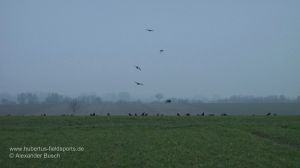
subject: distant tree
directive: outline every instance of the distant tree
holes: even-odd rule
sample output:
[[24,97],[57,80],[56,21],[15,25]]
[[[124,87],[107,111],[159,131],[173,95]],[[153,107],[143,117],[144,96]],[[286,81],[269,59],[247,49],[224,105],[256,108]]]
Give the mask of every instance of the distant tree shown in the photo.
[[36,94],[30,93],[22,93],[17,95],[17,100],[19,104],[35,104],[39,102],[39,100]]
[[48,94],[48,95],[45,100],[45,103],[52,104],[56,104],[63,103],[65,99],[64,96],[57,93],[52,93]]
[[102,96],[104,100],[109,101],[116,101],[117,99],[117,95],[114,93],[107,93]]
[[189,102],[189,100],[187,99],[177,99],[176,102],[179,103],[184,104],[188,104]]
[[8,104],[9,100],[4,98],[1,100],[1,104],[6,105],[4,104]]
[[80,108],[80,104],[78,100],[77,99],[73,99],[70,103],[71,104],[69,104],[73,114],[75,114],[78,109]]
[[17,103],[15,101],[4,98],[2,99],[1,100],[1,104],[4,105],[13,105]]
[[155,96],[155,97],[158,101],[162,101],[160,100],[163,99],[164,95],[161,93],[157,93]]
[[27,103],[30,104],[36,104],[40,101],[39,100],[36,94],[31,93],[27,93]]
[[0,93],[0,100],[1,100],[0,104],[4,104],[8,105],[9,104],[16,104],[16,100],[15,97],[7,93]]
[[80,96],[77,98],[80,103],[85,104],[97,104],[102,103],[102,99],[99,97],[95,95],[89,95],[85,96]]
[[296,98],[296,102],[300,103],[300,96],[299,96]]
[[280,95],[279,98],[279,102],[282,103],[284,102],[288,102],[288,100],[284,95]]
[[121,101],[129,101],[130,99],[130,93],[126,92],[120,92],[118,95],[118,99]]
[[25,93],[21,93],[17,95],[17,102],[20,104],[25,104],[26,102],[26,94]]

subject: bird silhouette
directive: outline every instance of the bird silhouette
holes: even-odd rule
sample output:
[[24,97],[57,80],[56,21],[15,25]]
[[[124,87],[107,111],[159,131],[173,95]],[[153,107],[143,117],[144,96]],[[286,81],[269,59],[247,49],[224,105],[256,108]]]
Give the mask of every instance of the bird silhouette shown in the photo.
[[165,51],[162,49],[160,49],[160,53],[163,53]]
[[134,65],[136,69],[141,71],[141,68],[139,66],[135,65]]
[[149,32],[153,32],[155,30],[151,29],[144,29]]
[[138,82],[137,82],[135,80],[136,85],[140,85],[141,86],[145,84]]
[[165,103],[171,103],[173,101],[171,99],[167,99],[166,101],[165,99]]

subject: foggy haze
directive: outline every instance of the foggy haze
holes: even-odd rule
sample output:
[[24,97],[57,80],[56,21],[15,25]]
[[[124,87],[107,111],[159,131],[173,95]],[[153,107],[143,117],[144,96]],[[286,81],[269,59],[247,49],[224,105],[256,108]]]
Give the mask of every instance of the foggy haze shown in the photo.
[[[195,0],[185,1],[142,1],[134,0],[126,1],[118,0],[96,1],[92,0],[84,1],[61,1],[57,0],[49,1],[31,0],[25,1],[1,0],[0,8],[0,91],[14,94],[22,92],[57,92],[70,95],[77,95],[83,93],[103,94],[108,93],[129,92],[131,95],[145,97],[161,93],[167,96],[182,97],[191,97],[196,95],[207,96],[228,96],[237,94],[262,96],[267,95],[282,94],[293,97],[300,95],[300,46],[300,1],[293,0],[215,1],[199,1]],[[143,71],[137,71],[133,65],[139,65]],[[145,86],[137,86],[134,81],[142,82]],[[147,28],[155,30],[147,33]],[[160,54],[160,49],[166,50]]]

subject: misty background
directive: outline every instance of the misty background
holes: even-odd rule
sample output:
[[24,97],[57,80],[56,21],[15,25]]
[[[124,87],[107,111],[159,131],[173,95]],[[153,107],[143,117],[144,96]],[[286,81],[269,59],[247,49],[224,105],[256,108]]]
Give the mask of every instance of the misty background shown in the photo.
[[[100,95],[102,99],[113,95],[118,96],[122,93],[129,93],[131,99],[155,99],[155,94],[162,93],[164,97],[195,98],[203,99],[207,97],[216,98],[228,97],[232,95],[251,95],[255,96],[284,95],[295,99],[300,93],[300,54],[300,1],[294,0],[263,0],[243,1],[233,0],[227,1],[191,0],[187,1],[171,0],[160,1],[156,0],[149,1],[131,0],[126,1],[116,0],[61,1],[57,0],[48,1],[32,0],[25,1],[9,0],[0,0],[0,94],[5,95],[16,95],[20,93],[38,93],[46,97],[47,93],[56,92],[67,96],[91,95]],[[136,86],[134,81],[143,82],[145,86]],[[142,72],[135,70],[134,65],[138,65],[142,68]],[[154,29],[154,32],[146,32],[147,28]],[[163,54],[158,51],[164,49]]]

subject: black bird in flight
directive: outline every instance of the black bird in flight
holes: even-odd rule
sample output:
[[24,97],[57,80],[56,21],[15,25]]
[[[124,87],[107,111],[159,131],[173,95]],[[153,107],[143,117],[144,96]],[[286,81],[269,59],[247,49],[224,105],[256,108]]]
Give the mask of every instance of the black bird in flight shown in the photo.
[[165,99],[165,103],[171,103],[173,101],[171,99],[167,99],[166,101]]
[[149,32],[153,32],[155,30],[151,29],[144,29]]
[[145,84],[138,82],[135,81],[136,85],[144,86],[143,85]]
[[136,69],[141,71],[141,68],[139,66],[135,65],[134,65]]
[[160,49],[160,53],[164,52],[164,50],[162,49]]

